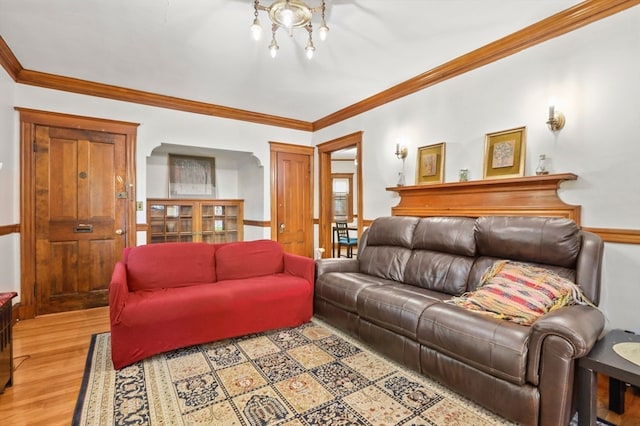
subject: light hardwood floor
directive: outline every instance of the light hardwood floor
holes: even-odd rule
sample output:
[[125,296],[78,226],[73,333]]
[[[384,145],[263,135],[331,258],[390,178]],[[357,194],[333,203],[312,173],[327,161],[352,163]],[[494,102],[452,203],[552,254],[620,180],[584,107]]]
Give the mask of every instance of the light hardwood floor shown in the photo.
[[[108,307],[58,314],[46,315],[31,320],[21,321],[14,326],[14,354],[16,370],[14,374],[14,385],[8,388],[0,396],[0,425],[20,426],[25,425],[70,425],[80,387],[91,335],[109,330]],[[600,376],[598,394],[598,416],[620,426],[640,425],[640,397],[629,389],[626,394],[626,411],[622,416],[607,410],[608,379]]]

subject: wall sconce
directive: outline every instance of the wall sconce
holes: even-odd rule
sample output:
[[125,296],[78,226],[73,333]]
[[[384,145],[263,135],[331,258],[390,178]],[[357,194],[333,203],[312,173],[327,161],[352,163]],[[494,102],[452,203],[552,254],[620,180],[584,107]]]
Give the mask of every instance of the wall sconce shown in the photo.
[[404,146],[400,146],[400,144],[396,144],[396,147],[395,154],[397,158],[403,160],[403,162],[406,158],[408,153],[407,147],[403,145]]
[[565,123],[565,117],[563,113],[555,110],[555,108],[552,104],[549,108],[549,113],[548,120],[546,123],[551,131],[555,132],[560,130],[564,127]]
[[396,144],[395,154],[397,158],[402,160],[402,171],[398,173],[398,179],[397,186],[405,186],[405,175],[404,171],[405,165],[405,160],[408,154],[408,150],[406,146],[398,144]]

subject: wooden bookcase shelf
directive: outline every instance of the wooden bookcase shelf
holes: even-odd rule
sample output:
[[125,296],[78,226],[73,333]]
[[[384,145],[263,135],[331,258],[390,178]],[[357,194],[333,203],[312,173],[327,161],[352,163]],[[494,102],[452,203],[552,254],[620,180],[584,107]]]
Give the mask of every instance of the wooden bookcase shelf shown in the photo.
[[217,243],[239,241],[243,241],[243,200],[213,200],[191,199],[147,199],[147,221],[149,228],[147,235],[147,243],[172,242],[196,242]]
[[558,196],[557,191],[561,182],[575,180],[579,177],[570,173],[499,179],[392,187],[385,189],[400,194],[400,203],[392,209],[392,214],[402,216],[464,216],[475,217],[487,215],[548,216],[557,217],[567,217],[580,224],[580,206],[566,204]]

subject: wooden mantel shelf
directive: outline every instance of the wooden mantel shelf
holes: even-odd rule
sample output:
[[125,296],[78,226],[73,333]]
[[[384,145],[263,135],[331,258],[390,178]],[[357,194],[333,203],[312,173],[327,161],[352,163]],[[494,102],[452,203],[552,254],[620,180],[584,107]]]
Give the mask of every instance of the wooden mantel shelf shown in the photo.
[[580,225],[580,206],[566,204],[558,196],[557,191],[562,181],[575,180],[579,177],[571,173],[544,175],[502,179],[480,180],[461,182],[393,187],[386,188],[387,191],[397,192],[401,198],[399,204],[392,208],[392,214],[400,216],[464,216],[475,217],[487,215],[550,216],[570,218]]

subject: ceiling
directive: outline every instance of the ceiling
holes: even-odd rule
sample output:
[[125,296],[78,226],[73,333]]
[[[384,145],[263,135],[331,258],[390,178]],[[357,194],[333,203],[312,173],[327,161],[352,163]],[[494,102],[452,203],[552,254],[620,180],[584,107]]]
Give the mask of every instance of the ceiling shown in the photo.
[[[290,39],[285,32],[278,32],[279,54],[274,60],[267,49],[270,39],[267,13],[260,12],[264,38],[257,43],[251,38],[249,28],[253,19],[253,0],[0,0],[0,34],[23,67],[32,70],[234,108],[312,122],[475,49],[579,3],[574,0],[327,0],[327,23],[330,29],[327,40],[322,42],[315,36],[316,53],[311,61],[305,57],[306,31],[298,29]],[[307,0],[310,6],[317,6],[320,0]]]

